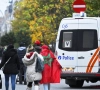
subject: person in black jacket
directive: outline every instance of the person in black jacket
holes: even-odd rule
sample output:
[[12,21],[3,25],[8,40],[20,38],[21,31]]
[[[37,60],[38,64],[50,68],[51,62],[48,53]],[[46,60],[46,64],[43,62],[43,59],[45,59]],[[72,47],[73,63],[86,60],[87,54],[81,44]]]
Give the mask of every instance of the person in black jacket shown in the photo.
[[24,43],[22,41],[20,44],[20,47],[18,47],[17,51],[20,62],[20,66],[19,77],[19,84],[22,84],[23,80],[25,85],[26,83],[26,68],[22,61],[22,59],[26,53],[26,48]]
[[0,70],[4,65],[3,72],[5,76],[5,84],[6,90],[10,89],[9,88],[9,77],[11,77],[11,80],[12,90],[15,90],[16,74],[18,74],[20,67],[19,59],[17,54],[17,50],[13,48],[15,47],[11,44],[9,45],[8,45],[7,49],[3,52],[2,56],[2,60],[0,66]]

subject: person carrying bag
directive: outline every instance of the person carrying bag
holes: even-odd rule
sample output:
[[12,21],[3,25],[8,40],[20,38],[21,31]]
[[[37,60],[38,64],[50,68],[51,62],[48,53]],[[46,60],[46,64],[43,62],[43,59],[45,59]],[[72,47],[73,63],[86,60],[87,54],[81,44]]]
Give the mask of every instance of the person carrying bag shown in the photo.
[[6,90],[9,90],[9,77],[11,77],[11,84],[12,90],[16,90],[15,89],[16,82],[15,84],[16,80],[16,75],[18,74],[20,67],[19,59],[17,54],[17,50],[13,48],[15,47],[11,44],[9,45],[8,45],[6,50],[3,52],[2,59],[0,66],[0,70],[3,66],[3,71],[5,78],[5,86]]
[[[2,69],[2,72],[4,70],[5,66],[9,61],[11,58],[11,56],[5,63],[1,69]],[[0,74],[0,89],[2,89],[2,79]]]
[[[27,83],[27,87],[26,90],[32,90],[32,84],[34,81],[34,90],[39,90],[39,83],[42,78],[41,66],[41,61],[43,61],[45,60],[43,58],[41,54],[40,56],[41,48],[42,47],[36,46],[35,45],[35,50],[32,49],[33,46],[30,47],[28,47],[28,53],[26,53],[26,54],[22,60],[23,60],[23,62],[27,68],[26,71],[26,80],[28,84]],[[38,60],[42,60],[40,61]]]

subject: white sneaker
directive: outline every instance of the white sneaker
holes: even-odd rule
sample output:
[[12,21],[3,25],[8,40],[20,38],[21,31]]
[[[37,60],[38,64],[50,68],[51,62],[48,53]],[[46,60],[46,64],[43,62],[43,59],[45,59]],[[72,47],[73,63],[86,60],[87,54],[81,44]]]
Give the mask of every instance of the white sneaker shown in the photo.
[[27,87],[27,89],[25,90],[32,90],[32,87]]
[[39,90],[39,86],[37,85],[35,85],[34,88],[35,90]]

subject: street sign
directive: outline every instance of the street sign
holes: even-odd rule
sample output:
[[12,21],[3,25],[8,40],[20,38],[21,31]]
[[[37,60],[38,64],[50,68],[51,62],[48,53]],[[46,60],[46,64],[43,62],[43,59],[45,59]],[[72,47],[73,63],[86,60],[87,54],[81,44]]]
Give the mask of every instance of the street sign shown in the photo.
[[73,10],[77,13],[84,12],[86,9],[86,2],[85,4],[84,0],[75,0],[75,2],[73,4]]

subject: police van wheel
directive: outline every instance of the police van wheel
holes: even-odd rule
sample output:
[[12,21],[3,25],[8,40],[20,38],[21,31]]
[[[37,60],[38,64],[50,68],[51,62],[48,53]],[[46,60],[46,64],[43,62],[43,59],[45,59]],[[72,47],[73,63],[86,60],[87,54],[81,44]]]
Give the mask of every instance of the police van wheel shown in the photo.
[[70,82],[69,86],[72,88],[81,88],[83,86],[84,80],[77,80],[75,84],[71,84]]

